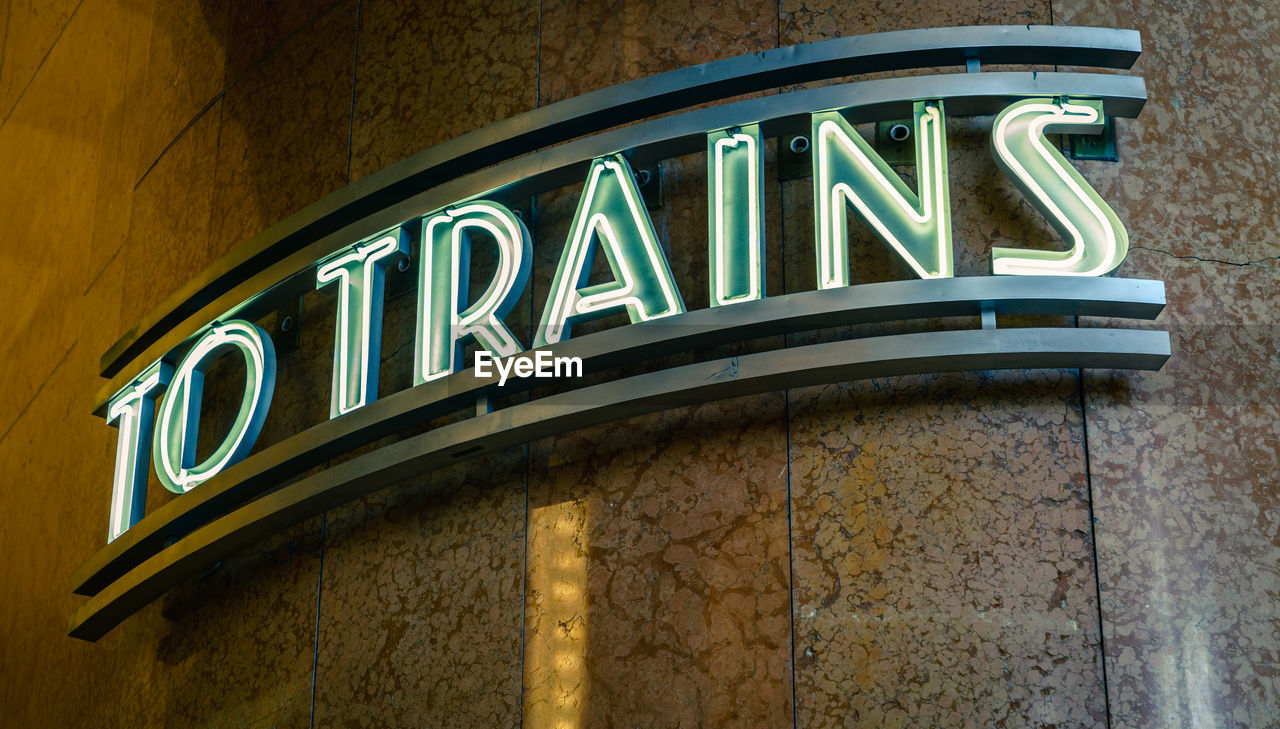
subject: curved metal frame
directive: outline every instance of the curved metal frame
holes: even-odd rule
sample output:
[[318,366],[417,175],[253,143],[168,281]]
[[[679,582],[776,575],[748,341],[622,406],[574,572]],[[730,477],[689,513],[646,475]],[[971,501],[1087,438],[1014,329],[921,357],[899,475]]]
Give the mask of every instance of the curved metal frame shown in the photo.
[[[593,158],[622,151],[640,164],[704,149],[706,132],[759,121],[764,135],[772,136],[807,130],[810,111],[841,108],[852,122],[872,121],[910,112],[912,98],[944,99],[952,116],[993,114],[1019,98],[1061,94],[1102,99],[1109,115],[1125,118],[1136,117],[1145,103],[1146,93],[1143,78],[1106,74],[1039,72],[997,72],[971,74],[946,74],[854,82],[741,101],[675,115],[592,136],[521,157],[447,182],[381,209],[312,242],[245,278],[163,335],[157,335],[146,351],[146,362],[165,357],[176,360],[208,321],[231,317],[255,320],[314,288],[313,277],[315,262],[340,248],[457,201],[483,194],[501,202],[510,202],[580,181]],[[129,374],[121,374],[96,393],[93,408],[100,415],[107,400],[129,381]]]
[[796,84],[867,73],[939,66],[964,66],[969,59],[989,63],[1056,64],[1129,69],[1141,53],[1140,35],[1133,30],[1063,26],[1024,26],[1018,25],[922,29],[871,34],[781,48],[683,68],[593,92],[517,115],[420,152],[346,187],[280,221],[217,261],[148,313],[101,357],[100,374],[111,378],[144,353],[160,337],[251,276],[314,240],[431,187],[535,149],[662,113],[789,84]]
[[[980,315],[984,308],[996,314],[1086,315],[1154,319],[1164,306],[1164,285],[1157,281],[1110,279],[986,277],[892,282],[785,295],[733,306],[699,310],[680,316],[603,331],[557,345],[558,355],[582,357],[587,371],[599,371],[689,350],[795,331],[845,325],[934,317]],[[498,392],[494,378],[478,379],[469,371],[391,395],[340,418],[328,421],[251,456],[191,493],[160,507],[88,560],[74,575],[75,593],[95,594],[162,550],[169,543],[279,483],[300,474],[337,453],[346,452],[419,423],[473,405],[477,397]],[[530,386],[529,380],[514,380],[503,392],[511,395]]]
[[[697,349],[785,333],[837,326],[936,317],[979,315],[986,304],[997,314],[1086,315],[1154,319],[1164,306],[1164,286],[1160,281],[1059,277],[987,277],[898,281],[778,296],[732,306],[701,309],[678,316],[597,332],[554,345],[555,355],[582,357],[585,372],[594,372]],[[156,509],[86,561],[73,576],[73,592],[93,594],[171,541],[283,481],[296,476],[332,457],[454,411],[473,406],[477,396],[520,393],[532,383],[517,378],[499,390],[496,376],[480,380],[468,370],[384,397],[348,414],[320,424],[252,455],[191,492]]]
[[777,350],[683,366],[625,378],[524,403],[414,436],[336,465],[255,500],[192,532],[111,583],[77,610],[70,621],[69,635],[93,641],[155,598],[241,548],[331,508],[406,479],[518,443],[669,408],[787,388],[890,375],[1014,368],[1108,368],[1159,369],[1171,353],[1167,332],[1142,330],[1030,328],[931,332],[881,336]]

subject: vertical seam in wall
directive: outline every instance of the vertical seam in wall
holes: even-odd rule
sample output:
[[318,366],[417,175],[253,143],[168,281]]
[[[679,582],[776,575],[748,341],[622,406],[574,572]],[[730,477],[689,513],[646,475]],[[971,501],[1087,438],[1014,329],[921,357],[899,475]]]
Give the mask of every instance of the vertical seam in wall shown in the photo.
[[[74,20],[79,10],[83,4],[83,0],[80,0],[66,22],[62,27],[31,75],[3,119],[0,123],[0,130],[5,126],[17,108],[21,101],[57,45],[65,31]],[[7,45],[9,22],[6,20],[5,43]]]
[[[784,389],[784,449],[787,533],[788,578],[787,584],[790,663],[789,667],[792,710],[791,715],[791,726],[795,729],[799,726],[798,717],[798,698],[796,668],[796,655],[794,554],[791,443],[790,389]],[[783,293],[787,291],[787,281],[784,190],[785,182],[778,180],[779,219],[780,269]],[[775,48],[781,47],[781,0],[776,4],[775,23]],[[789,336],[783,333],[783,349],[789,348]]]
[[1089,445],[1083,369],[1078,371],[1079,394],[1082,418],[1082,426],[1086,482],[1088,501],[1093,564],[1095,576],[1095,596],[1097,608],[1101,677],[1103,686],[1104,710],[1108,729],[1112,726],[1109,692],[1109,681],[1107,671],[1107,656],[1101,588],[1101,579],[1098,550],[1097,518],[1095,514]]
[[540,107],[541,95],[542,45],[543,2],[539,0],[538,9],[537,52],[536,57],[535,92],[535,108]]
[[346,182],[350,185],[353,153],[354,123],[356,103],[358,72],[359,42],[361,20],[362,0],[357,0],[353,49],[352,87],[349,111],[348,150],[346,173]]
[[779,0],[775,5],[775,48],[781,48],[781,0]]
[[[520,631],[518,665],[519,676],[518,683],[518,700],[519,726],[523,727],[524,723],[525,670],[528,586],[527,581],[529,554],[529,522],[531,472],[532,468],[531,455],[531,441],[525,443],[524,515],[521,535],[522,541],[522,565],[519,599]],[[528,328],[531,338],[534,330],[534,311],[535,279],[531,270],[528,282],[529,298],[529,315]],[[531,212],[529,224],[534,225],[534,205],[531,203],[529,208]],[[538,103],[535,98],[535,108]]]
[[526,441],[525,452],[524,517],[522,535],[522,568],[519,598],[520,632],[518,667],[519,674],[518,697],[519,726],[523,727],[524,721],[525,670],[527,607],[527,582],[529,542],[529,509],[530,505],[529,492],[531,477],[531,444]]
[[[523,729],[525,714],[525,667],[527,634],[528,600],[529,528],[530,492],[532,476],[532,442],[525,442],[524,520],[522,534],[522,565],[519,600],[520,632],[519,655],[518,725]],[[540,107],[541,98],[542,42],[543,2],[539,0],[536,36],[535,93],[534,108]],[[536,325],[535,307],[536,279],[531,270],[528,287],[529,293],[529,334],[533,337]],[[536,226],[536,195],[529,205],[530,215],[529,226]]]
[[[1094,502],[1089,445],[1086,398],[1083,369],[1077,369],[1078,383],[1078,394],[1081,411],[1084,458],[1092,556],[1094,572],[1095,597],[1097,609],[1099,649],[1106,725],[1109,729],[1112,725],[1107,668],[1107,657],[1101,587],[1101,579],[1098,549],[1097,521]],[[1079,317],[1075,316],[1075,326],[1079,329]]]
[[798,727],[798,695],[796,685],[796,645],[795,612],[794,555],[792,499],[791,443],[790,420],[790,390],[784,390],[785,458],[786,505],[788,550],[788,603],[789,609],[791,693],[792,697],[792,728]]
[[[1103,690],[1105,725],[1108,729],[1112,728],[1112,718],[1109,693],[1109,680],[1107,672],[1107,656],[1101,586],[1100,561],[1098,551],[1098,533],[1093,490],[1088,429],[1087,408],[1083,369],[1077,369],[1078,395],[1081,414],[1081,425],[1089,525],[1090,543],[1094,574],[1095,599],[1098,624],[1098,634],[1101,678]],[[1048,0],[1049,25],[1055,25],[1053,0]],[[1075,328],[1079,329],[1079,316],[1074,316],[1073,321]],[[1060,69],[1057,63],[1053,67],[1055,72]]]
[[314,728],[315,724],[315,712],[317,688],[318,660],[321,619],[321,605],[323,582],[324,557],[327,526],[327,512],[322,512],[319,564],[317,579],[317,588],[313,647],[314,645],[311,681],[310,713],[309,727]]
[[[316,714],[316,700],[318,689],[318,671],[322,609],[324,560],[327,537],[327,510],[321,513],[320,550],[314,628],[312,678],[309,728],[314,729]],[[351,169],[359,42],[360,21],[362,5],[362,0],[357,0],[354,34],[351,103],[349,108],[348,153],[345,177],[348,184],[351,180]],[[324,467],[328,470],[330,463],[326,462]]]

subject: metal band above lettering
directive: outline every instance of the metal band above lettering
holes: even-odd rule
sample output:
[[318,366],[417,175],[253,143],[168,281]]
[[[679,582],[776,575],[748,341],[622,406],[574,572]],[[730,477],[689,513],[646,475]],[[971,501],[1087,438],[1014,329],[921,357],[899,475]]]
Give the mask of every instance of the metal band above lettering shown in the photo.
[[1056,64],[1087,67],[1130,69],[1141,53],[1141,38],[1135,30],[1062,26],[1017,25],[919,29],[855,36],[763,51],[679,69],[578,96],[508,118],[423,151],[364,178],[291,215],[229,252],[150,311],[101,357],[100,372],[111,378],[147,352],[160,338],[257,273],[315,241],[430,188],[531,151],[655,115],[775,87],[885,71],[965,65],[973,59],[986,64]]

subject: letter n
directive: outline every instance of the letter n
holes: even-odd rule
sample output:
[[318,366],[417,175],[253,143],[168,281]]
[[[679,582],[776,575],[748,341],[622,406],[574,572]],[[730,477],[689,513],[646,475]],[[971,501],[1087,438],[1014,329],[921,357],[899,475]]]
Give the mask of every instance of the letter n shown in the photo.
[[913,192],[838,111],[812,114],[812,125],[815,204],[814,208],[818,289],[845,287],[850,283],[846,214],[846,204],[851,206],[920,278],[944,278],[954,276],[952,249],[944,109],[941,101],[918,101],[914,107],[914,130],[917,167],[917,192]]

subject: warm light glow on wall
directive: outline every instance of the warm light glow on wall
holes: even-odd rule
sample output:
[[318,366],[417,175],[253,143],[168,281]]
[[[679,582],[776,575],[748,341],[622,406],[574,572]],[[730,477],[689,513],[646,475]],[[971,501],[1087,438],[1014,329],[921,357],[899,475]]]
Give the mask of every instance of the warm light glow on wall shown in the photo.
[[588,645],[588,606],[586,596],[588,569],[587,544],[587,510],[585,502],[569,501],[532,509],[529,514],[530,554],[526,611],[525,700],[526,726],[562,729],[577,729],[584,725],[584,712],[589,684],[586,669],[586,656]]

